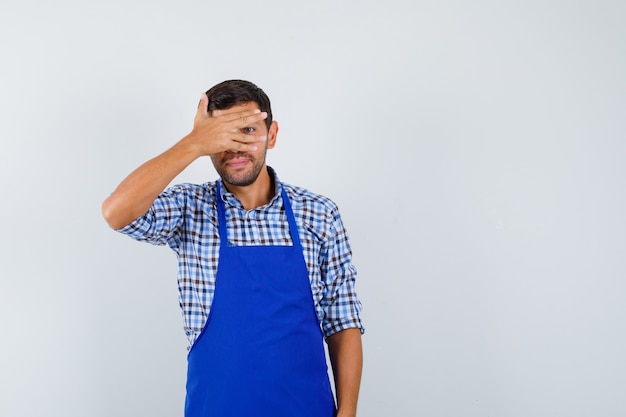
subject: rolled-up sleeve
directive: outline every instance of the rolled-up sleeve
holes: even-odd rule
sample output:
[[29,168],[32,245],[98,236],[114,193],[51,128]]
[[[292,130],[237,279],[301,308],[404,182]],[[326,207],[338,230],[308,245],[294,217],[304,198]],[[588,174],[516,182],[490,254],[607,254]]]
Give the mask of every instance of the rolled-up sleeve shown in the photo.
[[362,334],[365,330],[360,317],[362,306],[357,296],[356,289],[356,281],[357,271],[352,262],[352,254],[348,236],[337,209],[332,212],[332,220],[329,238],[326,243],[324,260],[322,264],[322,279],[325,284],[325,294],[323,303],[324,311],[324,318],[322,322],[322,326],[325,337],[349,328],[359,328]]
[[186,185],[183,184],[169,188],[162,192],[155,200],[150,208],[144,215],[139,217],[126,226],[116,231],[126,235],[138,241],[150,243],[156,245],[163,245],[167,244],[174,249],[178,246],[179,240],[179,230],[182,223],[188,194]]

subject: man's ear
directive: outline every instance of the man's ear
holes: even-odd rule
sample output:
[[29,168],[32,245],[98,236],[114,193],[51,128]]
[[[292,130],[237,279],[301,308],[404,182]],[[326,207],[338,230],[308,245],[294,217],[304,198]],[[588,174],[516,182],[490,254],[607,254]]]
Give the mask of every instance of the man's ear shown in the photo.
[[272,122],[269,129],[267,137],[267,149],[271,149],[275,147],[277,135],[279,130],[278,124],[276,121],[272,121]]

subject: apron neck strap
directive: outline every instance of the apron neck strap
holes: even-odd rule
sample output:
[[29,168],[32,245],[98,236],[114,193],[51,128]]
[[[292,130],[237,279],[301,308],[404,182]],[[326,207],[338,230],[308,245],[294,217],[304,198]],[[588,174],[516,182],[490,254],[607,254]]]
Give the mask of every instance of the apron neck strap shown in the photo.
[[[293,245],[298,248],[302,247],[295,218],[290,201],[282,185],[279,182],[279,186],[285,212],[288,222]],[[224,202],[222,198],[222,181],[218,180],[216,183],[216,199],[218,215],[219,227],[220,243],[222,247],[228,246],[227,232],[225,212]]]

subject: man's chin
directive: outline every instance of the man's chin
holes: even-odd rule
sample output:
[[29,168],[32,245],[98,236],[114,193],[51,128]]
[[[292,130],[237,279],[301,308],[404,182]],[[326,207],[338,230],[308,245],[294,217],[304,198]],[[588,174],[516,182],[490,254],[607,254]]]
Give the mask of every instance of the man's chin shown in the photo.
[[222,180],[228,184],[234,186],[239,187],[243,187],[248,186],[254,183],[256,179],[234,179],[226,177],[222,177]]
[[258,173],[248,172],[230,172],[226,171],[221,174],[221,179],[230,185],[237,186],[246,186],[250,185],[254,183],[258,177]]
[[229,166],[225,164],[218,169],[216,169],[224,182],[230,185],[241,187],[248,186],[254,183],[259,176],[263,168],[263,165],[259,166],[255,164],[249,164],[248,166],[235,168]]

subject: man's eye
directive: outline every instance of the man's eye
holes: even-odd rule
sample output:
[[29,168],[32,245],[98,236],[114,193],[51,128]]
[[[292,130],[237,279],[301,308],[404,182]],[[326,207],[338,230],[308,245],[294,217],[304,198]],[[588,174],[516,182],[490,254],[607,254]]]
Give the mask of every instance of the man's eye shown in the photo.
[[251,127],[246,127],[242,129],[242,132],[248,134],[250,134],[255,132],[255,128]]

